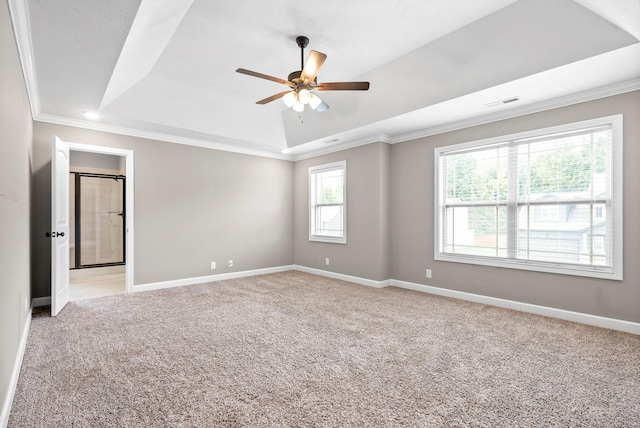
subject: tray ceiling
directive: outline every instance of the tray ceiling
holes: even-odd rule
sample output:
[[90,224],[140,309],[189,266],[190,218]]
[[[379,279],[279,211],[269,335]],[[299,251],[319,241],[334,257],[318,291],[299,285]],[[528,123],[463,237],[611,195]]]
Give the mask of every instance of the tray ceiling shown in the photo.
[[[563,101],[640,88],[640,2],[630,0],[460,0],[350,1],[327,0],[312,8],[307,1],[205,0],[60,0],[54,1],[10,0],[23,63],[33,65],[25,69],[35,119],[208,147],[286,158],[372,141],[397,142],[458,125],[514,115]],[[234,73],[238,66],[283,78],[300,66],[300,53],[294,38],[300,34],[310,37],[310,48],[329,55],[319,75],[319,81],[369,80],[372,88],[366,92],[322,92],[322,96],[331,108],[325,112],[306,111],[301,115],[287,109],[281,101],[259,106],[254,102],[283,90],[282,85]],[[94,123],[82,118],[83,110],[99,111],[103,117]],[[515,97],[519,100],[505,105],[498,101]]]

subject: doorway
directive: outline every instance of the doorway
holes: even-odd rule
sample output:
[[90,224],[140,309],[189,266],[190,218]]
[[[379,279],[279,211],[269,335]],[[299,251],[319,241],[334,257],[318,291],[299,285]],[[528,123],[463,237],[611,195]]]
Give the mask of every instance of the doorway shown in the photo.
[[69,297],[70,301],[123,293],[131,291],[133,278],[132,233],[133,200],[132,196],[133,166],[132,152],[123,150],[69,143],[69,223]]
[[126,292],[125,273],[126,265],[125,261],[126,239],[125,229],[126,213],[125,187],[126,179],[123,157],[111,155],[86,152],[70,151],[69,208],[69,231],[70,301],[122,293]]
[[56,317],[70,300],[70,271],[69,267],[70,249],[69,231],[70,227],[69,210],[70,201],[69,194],[70,157],[72,152],[93,153],[115,155],[124,165],[125,174],[130,176],[125,185],[127,214],[125,225],[125,292],[131,292],[133,288],[134,240],[134,171],[134,152],[129,150],[65,142],[55,135],[52,144],[51,175],[51,231],[46,233],[51,239],[51,315]]

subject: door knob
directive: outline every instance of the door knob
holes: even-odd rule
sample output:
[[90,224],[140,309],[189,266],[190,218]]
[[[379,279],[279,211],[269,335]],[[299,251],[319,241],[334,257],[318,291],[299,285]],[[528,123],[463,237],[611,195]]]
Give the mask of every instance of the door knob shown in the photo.
[[64,237],[65,235],[65,233],[63,232],[46,232],[46,236],[47,238],[52,237],[57,237],[59,236]]
[[65,233],[63,232],[56,232],[56,237],[60,236],[64,237],[65,235]]

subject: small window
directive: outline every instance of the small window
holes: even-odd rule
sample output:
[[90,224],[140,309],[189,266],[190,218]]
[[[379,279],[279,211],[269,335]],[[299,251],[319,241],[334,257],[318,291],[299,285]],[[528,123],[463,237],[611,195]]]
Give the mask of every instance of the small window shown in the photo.
[[309,168],[310,202],[310,240],[315,241],[341,243],[346,243],[346,160],[334,163],[322,165]]
[[622,274],[622,116],[615,116],[499,138],[444,147],[435,149],[435,220],[435,259],[440,260],[621,280]]

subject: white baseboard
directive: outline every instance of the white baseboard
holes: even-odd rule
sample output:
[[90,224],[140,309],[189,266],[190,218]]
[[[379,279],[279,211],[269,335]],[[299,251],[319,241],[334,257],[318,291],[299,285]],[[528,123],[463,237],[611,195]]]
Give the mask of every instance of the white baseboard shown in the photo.
[[391,286],[417,291],[479,303],[560,319],[640,335],[640,323],[633,322],[559,309],[481,295],[431,286],[392,279],[377,281],[301,266],[295,265],[294,269],[299,271],[351,282],[372,287],[380,288]]
[[640,323],[604,317],[549,307],[508,300],[475,294],[425,285],[403,281],[395,280],[391,280],[393,286],[448,297],[505,308],[579,323],[640,335]]
[[39,307],[46,306],[51,304],[51,299],[52,298],[49,296],[44,297],[32,298],[32,307]]
[[392,280],[377,281],[333,272],[318,269],[295,265],[292,269],[299,271],[318,275],[346,281],[355,283],[376,288],[383,288],[392,285]]
[[[294,270],[341,280],[376,288],[382,288],[392,286],[453,298],[536,314],[630,333],[640,335],[640,323],[604,317],[515,301],[492,297],[392,279],[377,281],[323,270],[296,265],[284,266],[229,273],[137,285],[133,285],[133,292],[147,291],[231,279]],[[50,304],[50,297],[33,298],[33,307],[42,306]]]
[[218,281],[266,274],[288,271],[295,268],[291,265],[277,267],[252,270],[205,276],[189,278],[138,285],[132,286],[133,292],[138,292],[155,290],[175,287],[189,285],[199,284]]
[[29,329],[32,316],[31,314],[31,310],[28,311],[27,317],[20,339],[19,348],[15,358],[10,381],[8,386],[8,390],[5,396],[5,401],[2,405],[2,410],[0,414],[0,427],[5,428],[8,426],[9,419],[11,408],[16,390],[19,376],[24,355],[26,347]]

